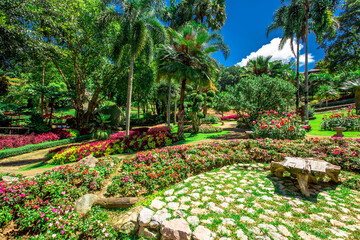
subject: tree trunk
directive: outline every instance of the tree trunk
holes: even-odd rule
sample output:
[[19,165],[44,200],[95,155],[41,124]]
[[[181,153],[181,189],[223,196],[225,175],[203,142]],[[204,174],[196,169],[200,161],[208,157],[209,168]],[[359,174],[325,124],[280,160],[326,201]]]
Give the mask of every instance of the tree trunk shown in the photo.
[[308,70],[308,31],[308,12],[308,8],[306,11],[306,15],[305,32],[305,84],[304,82],[305,86],[305,123],[308,124],[309,116],[308,106],[309,98],[309,93]]
[[186,83],[186,79],[183,79],[182,82],[181,87],[180,100],[179,111],[178,134],[178,138],[181,140],[185,139],[184,132],[184,99]]
[[177,106],[177,100],[175,97],[175,100],[174,105],[175,103],[174,110],[174,125],[176,125],[176,122],[177,118],[176,120],[177,115],[176,117],[177,110],[176,112]]
[[[46,59],[45,57],[43,64],[42,73],[42,78],[41,85],[42,83],[42,88],[44,88],[45,71],[45,67]],[[43,117],[44,113],[44,95],[42,92],[40,101],[41,107],[41,114]],[[43,89],[42,90],[43,92]]]
[[356,113],[359,114],[360,112],[360,88],[359,86],[356,90],[355,95],[355,101]]
[[131,57],[130,64],[130,66],[128,82],[127,101],[126,112],[126,136],[129,136],[130,127],[130,123],[131,105],[132,87],[133,81],[133,76],[134,60],[135,58],[133,54]]
[[167,124],[169,128],[171,125],[171,80],[169,80],[169,84],[168,97],[167,112]]
[[297,55],[296,78],[296,90],[297,88],[296,95],[296,107],[297,111],[299,111],[300,99],[300,89],[299,68],[300,52],[300,38],[298,38],[297,41]]

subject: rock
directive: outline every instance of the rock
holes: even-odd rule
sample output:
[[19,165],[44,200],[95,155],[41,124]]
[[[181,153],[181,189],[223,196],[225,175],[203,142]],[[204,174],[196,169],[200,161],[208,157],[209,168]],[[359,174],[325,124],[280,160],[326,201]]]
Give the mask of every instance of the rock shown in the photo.
[[310,234],[305,233],[307,232],[302,231],[297,234],[303,239],[306,240],[319,240],[321,239],[317,237]]
[[193,193],[188,196],[190,196],[195,199],[199,199],[200,198],[200,194],[198,193]]
[[163,208],[166,204],[167,203],[157,200],[153,200],[150,206],[151,209],[159,210],[159,209]]
[[168,190],[164,192],[164,196],[169,196],[173,195],[174,191],[174,189],[170,189],[172,190]]
[[160,227],[160,223],[156,221],[151,221],[150,224],[149,223],[151,229],[158,229]]
[[16,182],[20,179],[18,177],[4,176],[2,176],[2,180],[8,182]]
[[344,227],[345,225],[345,224],[339,221],[332,219],[331,218],[330,222],[333,226],[338,227]]
[[187,218],[188,223],[193,226],[195,226],[199,225],[199,218],[195,216],[191,216]]
[[194,230],[193,235],[193,239],[196,240],[212,240],[213,238],[213,233],[208,229],[203,226],[199,226]]
[[292,235],[284,225],[279,225],[278,228],[281,233],[286,237],[292,237]]
[[172,209],[170,210],[174,210],[174,211],[179,209],[179,205],[181,205],[177,202],[170,202],[169,204],[168,202],[167,208]]
[[137,206],[129,211],[122,214],[118,217],[118,219],[114,225],[114,229],[118,231],[119,232],[126,234],[131,234],[137,232],[138,232],[139,227],[138,220],[140,213],[144,208],[144,206]]
[[82,159],[77,163],[79,164],[83,164],[88,166],[92,168],[94,168],[98,162],[98,159],[93,156],[94,155],[90,155]]
[[240,221],[252,224],[256,222],[252,219],[248,217],[244,216],[243,215],[240,219]]
[[215,212],[219,214],[223,214],[224,212],[224,210],[218,207],[217,208],[213,202],[210,202],[208,205],[208,207],[210,210]]
[[165,201],[170,202],[174,201],[176,198],[175,196],[169,196],[171,197],[167,197],[166,196]]
[[197,208],[193,209],[190,211],[191,215],[195,215],[195,216],[199,215],[204,214],[207,212],[205,209],[204,209]]
[[78,199],[75,203],[75,211],[80,214],[85,214],[89,211],[90,211],[92,206],[96,200],[97,196],[93,194],[86,194]]
[[147,228],[141,227],[140,228],[138,234],[138,236],[139,238],[144,237],[146,239],[158,239],[159,237],[159,233],[155,232],[153,232]]
[[238,230],[236,233],[236,235],[239,240],[248,240],[248,238],[244,233],[242,230]]
[[192,235],[192,233],[188,224],[184,219],[173,219],[175,220],[168,221],[164,221],[161,226],[161,232],[163,239],[176,240],[190,240]]
[[183,218],[186,216],[186,213],[181,210],[178,210],[174,212],[174,217]]
[[154,211],[151,210],[147,208],[143,208],[145,209],[142,209],[139,215],[138,221],[140,226],[145,227],[149,226],[151,220],[154,214]]
[[155,221],[159,222],[160,224],[165,221],[169,218],[171,217],[171,215],[168,211],[167,209],[163,209],[158,211],[157,211],[153,217],[152,220]]

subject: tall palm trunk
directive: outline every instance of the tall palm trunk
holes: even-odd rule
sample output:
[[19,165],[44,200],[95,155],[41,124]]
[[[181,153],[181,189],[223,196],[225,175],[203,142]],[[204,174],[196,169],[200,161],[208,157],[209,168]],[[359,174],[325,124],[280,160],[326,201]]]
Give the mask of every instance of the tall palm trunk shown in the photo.
[[[45,58],[43,63],[42,74],[42,80],[41,82],[43,88],[45,84],[44,85],[45,73],[45,68],[46,58]],[[44,95],[42,92],[40,101],[41,107],[41,114],[43,117],[44,113]]]
[[181,87],[180,100],[179,111],[178,128],[178,136],[180,140],[181,140],[185,139],[184,132],[184,99],[186,83],[186,79],[183,79],[182,82]]
[[167,124],[170,128],[171,122],[171,80],[169,80],[169,84],[168,97],[167,112]]
[[134,62],[135,58],[133,54],[131,57],[130,64],[129,76],[128,83],[127,99],[126,114],[126,136],[129,136],[130,127],[130,123],[131,105],[132,87],[133,83],[133,74]]
[[309,36],[308,29],[309,25],[308,27],[309,11],[307,6],[306,12],[305,27],[305,120],[306,124],[308,124],[309,116],[308,107],[309,95],[309,91],[308,72],[308,34]]
[[299,66],[300,54],[299,56],[300,52],[300,40],[298,37],[297,42],[297,64],[296,69],[297,67],[296,72],[296,90],[297,88],[296,97],[296,109],[299,110],[300,100],[300,87],[299,70]]

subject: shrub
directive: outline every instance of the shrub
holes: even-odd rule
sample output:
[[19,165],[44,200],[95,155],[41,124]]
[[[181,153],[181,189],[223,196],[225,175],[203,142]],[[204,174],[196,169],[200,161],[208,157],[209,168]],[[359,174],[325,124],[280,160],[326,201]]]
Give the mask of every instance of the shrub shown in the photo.
[[[353,140],[349,139],[345,140],[333,137],[333,139],[280,140],[267,139],[249,140],[243,141],[217,142],[205,143],[192,146],[177,146],[137,153],[135,157],[125,160],[118,171],[118,174],[114,176],[112,183],[107,190],[110,195],[132,196],[145,195],[165,188],[172,184],[179,182],[191,176],[227,165],[237,163],[250,163],[254,162],[265,163],[284,160],[284,156],[301,157],[316,157],[342,167],[341,169],[360,173],[360,164],[359,160],[360,152],[360,139]],[[352,186],[358,184],[358,180],[353,180]]]
[[266,111],[275,110],[279,112],[286,111],[287,107],[292,103],[292,96],[294,96],[296,89],[292,84],[284,80],[277,78],[272,78],[268,76],[262,75],[264,76],[253,76],[241,78],[236,86],[229,89],[232,96],[231,106],[233,105],[238,114],[245,113],[249,114],[251,121],[257,119],[259,111]]
[[228,115],[230,116],[226,116],[219,118],[223,121],[227,121],[236,120],[240,118],[240,116],[238,115]]
[[61,149],[57,149],[49,152],[48,156],[51,157],[50,163],[54,164],[62,164],[68,162],[76,162],[89,155],[92,154],[96,157],[100,157],[129,152],[142,150],[149,149],[166,146],[178,141],[177,136],[174,134],[167,132],[152,130],[152,132],[141,132],[145,129],[139,129],[139,131],[132,131],[129,137],[125,137],[125,133],[124,132],[113,135],[111,139],[105,141],[101,141],[74,146],[68,147]]
[[221,121],[220,117],[216,116],[209,116],[200,120],[202,121],[200,122],[207,124],[213,124],[217,123]]
[[61,167],[37,175],[30,180],[20,177],[19,181],[15,182],[10,182],[0,181],[0,227],[3,227],[13,221],[13,227],[9,230],[16,229],[11,235],[15,238],[22,238],[25,231],[28,239],[94,239],[101,235],[104,238],[114,239],[117,233],[106,223],[107,217],[106,213],[95,207],[90,212],[85,215],[80,215],[74,211],[74,205],[73,201],[82,195],[100,189],[103,185],[104,181],[108,178],[114,166],[114,162],[101,160],[93,170],[84,165],[77,165]]
[[30,131],[37,133],[45,133],[50,131],[51,129],[45,122],[43,116],[40,115],[42,114],[37,113],[33,113],[30,117],[30,122],[28,126],[30,129]]
[[324,130],[333,131],[334,126],[335,127],[344,127],[349,131],[359,131],[360,129],[360,116],[355,113],[355,108],[354,110],[354,106],[348,108],[347,114],[341,113],[336,113],[332,114],[329,116],[325,116],[321,124],[321,129]]
[[272,111],[265,111],[265,113],[259,112],[259,118],[255,121],[252,122],[252,126],[251,128],[254,133],[251,137],[258,138],[286,139],[294,140],[297,139],[301,139],[305,138],[306,132],[305,127],[301,125],[301,118],[294,113],[285,113],[279,114],[278,112],[270,110]]
[[[200,126],[199,133],[217,133],[222,132],[222,129],[220,127],[210,126]],[[193,132],[192,131],[192,126],[190,126],[186,128],[185,127],[184,132],[189,133]]]

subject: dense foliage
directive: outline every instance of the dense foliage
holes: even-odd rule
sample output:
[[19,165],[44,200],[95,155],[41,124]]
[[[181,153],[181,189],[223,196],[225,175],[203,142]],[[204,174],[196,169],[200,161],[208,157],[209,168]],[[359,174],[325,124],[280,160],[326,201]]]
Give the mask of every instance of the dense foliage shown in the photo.
[[272,111],[259,112],[259,118],[255,121],[252,122],[251,130],[254,132],[252,136],[253,138],[257,138],[285,139],[293,140],[297,139],[301,139],[305,138],[306,132],[306,128],[301,125],[301,118],[294,113],[287,113],[285,112],[281,113],[271,110]]
[[235,87],[230,89],[231,94],[233,95],[232,104],[235,108],[237,112],[237,115],[242,115],[240,114],[246,113],[250,115],[250,119],[256,119],[260,111],[267,111],[274,110],[280,112],[287,111],[288,106],[292,104],[292,99],[295,94],[296,89],[293,85],[286,81],[278,78],[272,78],[266,75],[258,77],[245,77],[240,79],[239,82]]
[[340,166],[345,170],[356,172],[360,172],[360,164],[359,160],[360,152],[360,140],[335,138],[331,139],[285,140],[262,139],[242,141],[220,142],[205,143],[193,146],[181,146],[171,147],[138,153],[135,157],[126,160],[119,170],[119,174],[114,177],[112,183],[108,188],[108,193],[112,195],[133,196],[147,194],[159,189],[165,188],[172,184],[182,181],[188,177],[226,165],[237,163],[249,163],[253,162],[268,163],[275,161],[283,160],[285,156],[304,157],[316,157]]
[[[199,127],[198,133],[217,133],[222,132],[222,128],[209,125],[203,125]],[[193,132],[192,127],[193,126],[191,126],[184,128],[184,132],[188,133],[192,133]]]
[[8,182],[4,181],[0,181],[0,226],[4,227],[9,224],[14,224],[15,228],[8,232],[9,237],[22,237],[26,234],[32,239],[91,239],[100,237],[112,239],[116,236],[116,232],[106,223],[107,215],[99,209],[95,208],[85,215],[80,215],[74,211],[74,201],[84,194],[98,190],[103,186],[104,182],[109,176],[115,164],[110,161],[101,160],[92,170],[87,166],[83,165],[63,166],[40,174],[31,179],[27,179],[20,176],[18,181]]

